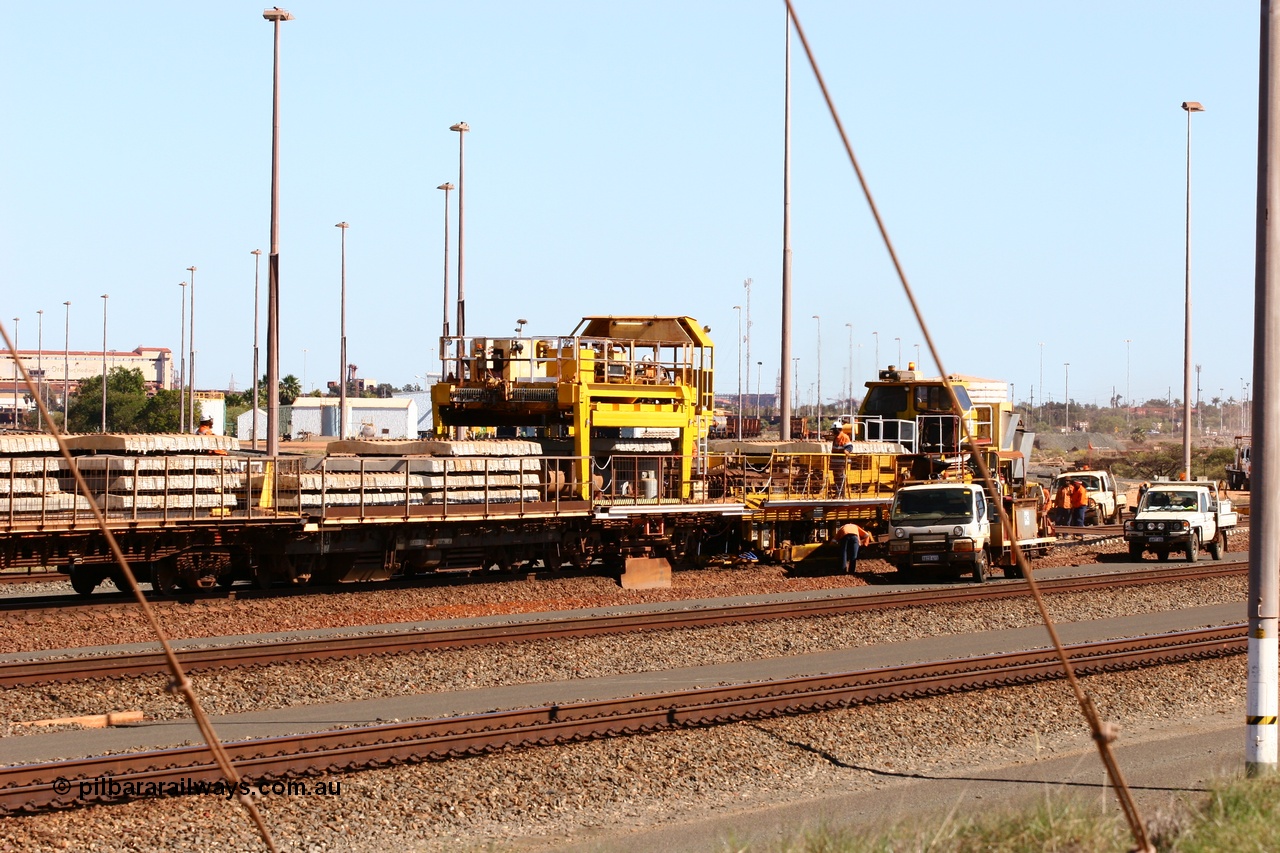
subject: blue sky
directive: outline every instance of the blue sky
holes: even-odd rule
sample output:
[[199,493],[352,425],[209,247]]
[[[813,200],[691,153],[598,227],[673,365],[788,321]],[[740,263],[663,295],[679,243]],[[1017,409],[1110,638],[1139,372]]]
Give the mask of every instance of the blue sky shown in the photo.
[[[737,311],[751,277],[751,356],[770,391],[779,373],[784,8],[780,2],[385,2],[373,5],[302,0],[282,30],[281,369],[318,386],[336,376],[338,360],[339,229],[347,220],[348,356],[364,376],[402,386],[438,365],[445,181],[457,182],[458,138],[448,126],[466,120],[466,281],[469,334],[508,335],[521,317],[532,335],[568,334],[584,314],[688,314],[713,328],[722,392],[737,389]],[[1101,403],[1130,385],[1133,399],[1181,395],[1187,99],[1206,104],[1193,119],[1192,271],[1196,354],[1204,397],[1238,397],[1251,372],[1259,12],[1255,3],[874,3],[797,0],[798,11],[948,370],[1010,380],[1018,395]],[[216,388],[251,383],[254,248],[268,249],[272,33],[259,4],[233,2],[157,5],[136,3],[5,4],[1,33],[0,248],[4,324],[17,315],[22,348],[35,345],[36,309],[44,309],[46,350],[62,349],[63,301],[71,300],[71,348],[100,347],[103,293],[110,293],[108,347],[178,346],[180,283],[196,264],[199,385]],[[793,316],[802,401],[817,382],[819,314],[823,397],[837,397],[853,360],[859,386],[872,375],[877,338],[880,364],[912,358],[920,336],[800,49],[793,41]]]

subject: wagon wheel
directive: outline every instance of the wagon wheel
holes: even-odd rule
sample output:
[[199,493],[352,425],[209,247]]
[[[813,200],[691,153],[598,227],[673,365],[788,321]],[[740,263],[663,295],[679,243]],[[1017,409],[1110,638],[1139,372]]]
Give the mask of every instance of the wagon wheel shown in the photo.
[[152,563],[151,584],[154,591],[163,594],[172,594],[180,589],[175,558],[169,558]]

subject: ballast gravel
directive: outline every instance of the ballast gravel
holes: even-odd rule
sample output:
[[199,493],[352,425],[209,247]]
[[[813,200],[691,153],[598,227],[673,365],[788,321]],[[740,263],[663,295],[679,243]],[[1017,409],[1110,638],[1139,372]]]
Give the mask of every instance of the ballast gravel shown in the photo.
[[[907,774],[957,774],[1090,747],[1088,732],[1065,684],[1047,684],[566,746],[511,751],[491,756],[331,776],[320,794],[312,778],[306,793],[268,793],[257,800],[281,849],[290,851],[465,850],[543,849],[565,839],[597,839],[606,851],[610,834],[824,794],[880,788]],[[489,649],[287,665],[195,675],[197,690],[211,713],[536,681],[574,679],[656,668],[795,654],[924,636],[1036,624],[1039,619],[1029,601],[1006,601],[929,607],[926,618],[901,610],[821,619],[504,646],[498,655]],[[245,602],[214,602],[165,609],[166,627],[177,636],[200,637],[805,589],[882,582],[888,567],[864,559],[859,577],[788,578],[774,567],[677,573],[673,590],[625,594],[610,579],[588,578],[475,585],[459,589],[392,590]],[[252,825],[234,799],[204,794],[0,820],[0,849],[94,850],[264,849]],[[1236,658],[1085,678],[1086,687],[1106,718],[1137,734],[1177,721],[1239,719],[1245,661]],[[18,735],[11,722],[141,706],[154,718],[186,715],[154,677],[5,691],[5,735]],[[1100,592],[1049,596],[1055,618],[1066,621],[1244,600],[1243,578],[1129,588],[1121,598]],[[49,649],[144,639],[141,627],[124,616],[91,613],[2,617],[0,647]],[[1123,549],[1115,544],[1062,551],[1048,559],[1062,564],[1100,561]],[[920,727],[920,719],[965,719],[965,725]],[[1247,547],[1238,535],[1232,549]]]
[[[651,826],[774,806],[792,800],[887,787],[913,775],[955,776],[1090,748],[1089,734],[1064,683],[1053,683],[596,742],[507,752],[488,756],[326,777],[324,793],[314,793],[319,779],[309,779],[307,793],[269,793],[257,800],[279,848],[288,851],[486,851],[555,849],[556,842],[594,840],[602,851],[611,849],[610,838]],[[205,795],[149,800],[33,816],[0,818],[0,849],[160,851],[177,849],[262,850],[264,844],[236,801]],[[1239,719],[1245,664],[1240,657],[1083,679],[1103,717],[1137,736],[1172,723]],[[920,726],[926,720],[965,720],[962,726]]]

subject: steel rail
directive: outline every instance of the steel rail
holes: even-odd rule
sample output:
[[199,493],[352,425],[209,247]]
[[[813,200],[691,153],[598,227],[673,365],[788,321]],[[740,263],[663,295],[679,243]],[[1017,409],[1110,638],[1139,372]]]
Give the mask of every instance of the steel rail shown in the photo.
[[[722,724],[735,721],[913,699],[1063,679],[1062,663],[1053,650],[1042,649],[790,679],[705,688],[626,698],[564,704],[252,740],[225,745],[241,777],[249,783],[481,754],[503,749],[570,743],[582,740]],[[135,798],[153,793],[191,793],[189,782],[213,784],[224,775],[208,758],[208,747],[185,747],[0,768],[0,813],[20,813]],[[1085,675],[1237,655],[1246,652],[1246,624],[1066,646],[1078,675]]]
[[[539,640],[551,640],[645,631],[672,630],[787,619],[812,619],[875,610],[1024,597],[1029,594],[1025,580],[975,586],[842,596],[811,600],[666,610],[659,612],[582,617],[491,625],[221,646],[177,651],[178,659],[188,671],[254,666],[290,661],[339,659],[368,655],[385,655]],[[14,687],[82,680],[154,674],[165,670],[165,658],[157,652],[0,662],[0,686]],[[1043,580],[1041,590],[1058,594],[1152,584],[1202,580],[1241,574],[1247,570],[1247,562],[1187,564],[1172,568]]]

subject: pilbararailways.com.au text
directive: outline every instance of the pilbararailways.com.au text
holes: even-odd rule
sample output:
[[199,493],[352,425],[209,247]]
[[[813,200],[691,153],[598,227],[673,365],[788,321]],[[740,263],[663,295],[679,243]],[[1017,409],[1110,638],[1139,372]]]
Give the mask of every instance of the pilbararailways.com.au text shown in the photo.
[[136,797],[210,795],[231,798],[238,795],[265,796],[337,796],[341,794],[341,782],[336,780],[327,781],[283,780],[250,782],[242,779],[237,785],[224,780],[211,781],[186,778],[169,782],[130,780],[120,780],[107,775],[92,779],[71,781],[59,776],[52,785],[56,794],[65,795],[76,789],[81,797]]

